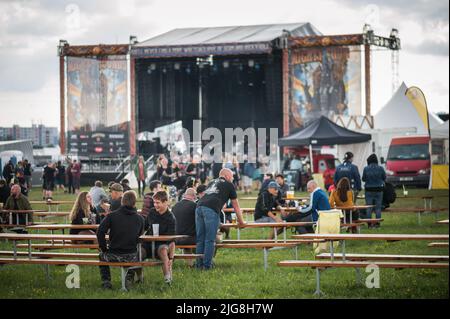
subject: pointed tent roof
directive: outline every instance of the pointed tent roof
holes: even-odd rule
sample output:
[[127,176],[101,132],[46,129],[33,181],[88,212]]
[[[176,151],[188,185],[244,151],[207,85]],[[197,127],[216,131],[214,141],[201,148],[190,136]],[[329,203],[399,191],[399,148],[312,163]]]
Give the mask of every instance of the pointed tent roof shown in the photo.
[[294,146],[317,145],[335,145],[359,143],[365,142],[371,140],[371,135],[355,132],[340,126],[334,123],[325,116],[321,116],[320,118],[314,121],[302,130],[287,137],[279,139],[279,146]]
[[[426,123],[422,120],[415,107],[405,94],[407,87],[404,81],[398,89],[387,103],[374,117],[374,124],[376,129],[400,128],[411,127],[417,127],[417,134],[428,134]],[[437,116],[430,112],[429,113],[429,117],[430,129],[443,123]]]
[[449,122],[448,120],[442,124],[431,129],[431,138],[434,139],[449,139]]

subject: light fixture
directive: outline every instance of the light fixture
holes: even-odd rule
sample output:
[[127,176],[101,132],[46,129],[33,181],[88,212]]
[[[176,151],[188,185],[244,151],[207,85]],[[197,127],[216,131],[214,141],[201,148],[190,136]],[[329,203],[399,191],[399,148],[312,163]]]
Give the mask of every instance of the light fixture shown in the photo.
[[157,64],[153,63],[150,65],[150,68],[153,72],[156,68],[156,65]]
[[371,25],[366,23],[365,25],[364,23],[363,29],[363,33],[366,34],[370,31],[372,31],[372,29]]
[[223,65],[224,68],[228,68],[229,66],[229,61],[225,61],[224,60]]
[[394,28],[391,30],[390,37],[393,38],[397,38],[399,34],[398,29]]
[[129,40],[129,44],[133,45],[138,43],[137,36],[131,35],[130,34]]
[[248,62],[248,66],[250,67],[254,67],[255,63],[253,59],[249,59]]
[[180,68],[180,63],[176,62],[174,65],[174,69],[177,70],[181,69]]

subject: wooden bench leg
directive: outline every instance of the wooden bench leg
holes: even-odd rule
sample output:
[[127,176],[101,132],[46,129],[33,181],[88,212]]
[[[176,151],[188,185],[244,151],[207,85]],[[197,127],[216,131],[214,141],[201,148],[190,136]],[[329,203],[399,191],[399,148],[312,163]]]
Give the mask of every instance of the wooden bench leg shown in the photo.
[[51,265],[47,264],[43,266],[45,267],[44,268],[46,275],[46,277],[47,281],[51,281],[50,266]]
[[126,277],[128,270],[129,269],[125,267],[121,267],[121,283],[122,287],[121,290],[127,292],[128,292],[128,289],[126,287]]
[[421,225],[421,214],[422,213],[418,212],[418,225]]
[[298,260],[298,246],[294,246],[294,256],[295,260]]
[[362,280],[361,271],[360,273],[360,268],[355,268],[356,276],[356,283],[359,284],[363,284]]

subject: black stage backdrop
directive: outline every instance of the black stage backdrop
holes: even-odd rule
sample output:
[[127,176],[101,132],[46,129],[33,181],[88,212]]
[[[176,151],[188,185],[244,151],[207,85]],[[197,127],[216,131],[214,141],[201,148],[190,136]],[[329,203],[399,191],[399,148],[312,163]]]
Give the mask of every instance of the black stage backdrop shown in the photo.
[[270,55],[228,56],[224,57],[214,56],[214,62],[212,66],[207,65],[202,67],[197,66],[196,58],[160,59],[140,59],[136,60],[137,114],[137,132],[152,131],[157,127],[177,121],[182,120],[184,128],[188,129],[192,135],[192,120],[199,118],[199,83],[202,82],[202,95],[203,115],[202,129],[213,127],[220,129],[223,135],[225,128],[278,128],[280,137],[282,133],[283,109],[282,104],[282,75],[281,56],[278,52]]

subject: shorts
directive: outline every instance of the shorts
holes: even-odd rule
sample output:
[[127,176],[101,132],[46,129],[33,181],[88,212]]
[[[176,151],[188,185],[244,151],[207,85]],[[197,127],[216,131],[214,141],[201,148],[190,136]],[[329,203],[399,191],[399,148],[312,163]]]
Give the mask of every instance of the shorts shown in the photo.
[[265,216],[260,218],[256,220],[255,219],[255,223],[273,223],[277,222],[276,220],[268,216]]
[[159,256],[159,254],[160,250],[164,249],[165,247],[168,251],[169,249],[170,242],[155,242],[155,249],[154,254],[153,256],[152,245],[151,243],[146,243],[145,247],[144,245],[145,253],[143,257],[144,259],[147,258],[160,259]]
[[47,181],[49,182],[44,182],[43,187],[44,190],[49,191],[53,191],[55,186],[53,181]]

